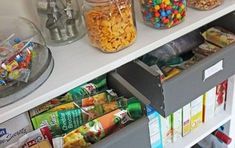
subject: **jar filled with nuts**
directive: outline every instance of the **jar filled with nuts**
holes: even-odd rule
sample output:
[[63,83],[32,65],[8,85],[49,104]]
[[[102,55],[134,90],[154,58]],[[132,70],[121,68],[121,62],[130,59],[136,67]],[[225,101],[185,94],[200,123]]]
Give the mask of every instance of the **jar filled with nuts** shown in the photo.
[[187,3],[189,7],[195,8],[201,10],[209,10],[214,8],[222,4],[223,2],[223,0],[188,0]]
[[91,45],[103,51],[108,53],[117,52],[129,46],[135,41],[137,33],[135,22],[133,4],[133,0],[85,0],[83,5],[84,15],[88,35]]
[[170,28],[180,23],[184,20],[186,13],[186,0],[139,0],[140,2],[141,10],[144,22],[146,24],[150,26],[158,29],[160,28],[161,29]]

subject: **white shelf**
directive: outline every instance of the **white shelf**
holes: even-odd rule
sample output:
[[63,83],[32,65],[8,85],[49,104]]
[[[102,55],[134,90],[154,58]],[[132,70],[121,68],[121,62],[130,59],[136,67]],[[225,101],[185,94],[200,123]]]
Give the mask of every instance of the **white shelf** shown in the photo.
[[184,137],[180,140],[170,144],[165,147],[167,148],[189,148],[196,144],[197,143],[207,136],[215,130],[219,128],[219,127],[223,125],[231,119],[231,114],[230,114],[225,111],[224,111],[215,116],[214,118],[207,122],[202,124],[200,127],[194,130],[190,133]]
[[214,9],[210,11],[199,11],[191,9],[188,9],[187,16],[188,16],[182,24],[178,25],[171,29],[167,30],[156,30],[146,26],[141,22],[139,17],[137,22],[138,32],[138,37],[136,43],[124,50],[120,52],[113,54],[105,54],[89,46],[88,42],[86,37],[79,41],[69,45],[61,47],[51,47],[54,59],[55,59],[55,65],[54,70],[48,80],[39,88],[34,92],[23,99],[5,107],[0,108],[0,123],[1,123],[7,120],[51,99],[73,88],[98,76],[108,72],[147,53],[162,45],[204,25],[218,18],[235,10],[235,0],[225,0],[225,3],[221,6]]

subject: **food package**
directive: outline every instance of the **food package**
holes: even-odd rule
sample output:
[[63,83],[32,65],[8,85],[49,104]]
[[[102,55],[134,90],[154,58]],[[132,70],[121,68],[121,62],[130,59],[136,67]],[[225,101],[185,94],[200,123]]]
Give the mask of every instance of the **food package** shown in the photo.
[[172,143],[173,136],[172,127],[172,115],[170,115],[165,118],[161,116],[161,132],[163,144],[163,146],[164,148],[167,144]]
[[191,130],[193,130],[197,128],[202,124],[203,120],[203,96],[201,96],[197,98],[191,102]]
[[172,126],[173,138],[173,142],[175,142],[181,139],[182,137],[182,109],[180,109],[178,110],[172,114]]
[[134,121],[142,117],[143,113],[142,106],[140,102],[135,98],[130,98],[129,101],[126,106],[122,109],[118,109],[100,117],[91,121],[90,121],[84,125],[83,125],[64,136],[63,139],[64,148],[75,148],[80,146],[81,147],[88,147],[88,146],[97,142],[116,131],[125,126],[129,123]]
[[225,81],[216,86],[216,94],[215,109],[215,114],[217,114],[224,110],[225,108],[225,103],[227,92],[227,88],[228,82],[226,79]]
[[55,136],[59,136],[63,134],[67,133],[80,126],[84,123],[83,118],[84,118],[82,112],[80,108],[76,109],[70,110],[54,111],[56,112],[49,112],[43,113],[32,118],[32,123],[35,129],[37,129],[44,126],[48,126],[52,132],[52,135]]
[[232,33],[222,28],[218,27],[213,27],[211,28],[210,28],[206,31],[202,33],[202,34],[205,39],[206,40],[216,45],[221,47],[225,47],[235,42],[235,35]]
[[7,148],[53,148],[52,141],[52,136],[48,127],[44,126],[46,127],[42,127],[23,136],[16,142],[6,147]]
[[216,87],[215,87],[211,89],[204,94],[203,103],[203,122],[207,122],[208,121],[212,118],[214,117],[215,111],[216,95]]
[[160,114],[156,111],[150,106],[145,107],[147,108],[147,113],[149,121],[149,132],[150,136],[149,134],[151,144],[151,148],[163,148],[162,141],[161,129]]
[[[29,118],[27,114],[28,113],[24,113],[5,122],[0,124],[0,148],[5,148],[6,146],[11,144],[17,141],[19,138],[32,131],[32,126]],[[17,127],[16,125],[17,122]]]
[[206,42],[200,45],[199,46],[198,48],[194,49],[194,53],[196,53],[200,54],[204,56],[208,56],[219,51],[220,49],[221,51],[221,48],[208,42]]
[[186,105],[182,108],[182,125],[183,123],[182,128],[183,128],[182,131],[182,136],[186,136],[189,132],[190,134],[191,128],[191,113],[190,115],[191,108],[190,103]]

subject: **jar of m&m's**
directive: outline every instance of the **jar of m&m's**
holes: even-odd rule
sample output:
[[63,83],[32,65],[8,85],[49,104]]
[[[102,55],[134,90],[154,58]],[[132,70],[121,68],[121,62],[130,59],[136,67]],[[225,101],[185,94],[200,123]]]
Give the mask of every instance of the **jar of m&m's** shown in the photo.
[[186,0],[140,0],[141,10],[145,24],[158,29],[159,28],[170,28],[182,22],[184,19],[186,12]]
[[119,51],[131,45],[135,41],[137,33],[134,16],[133,7],[133,0],[85,0],[83,7],[84,12],[84,16],[88,35],[91,45],[98,48],[104,52],[110,53]]
[[223,0],[187,0],[187,5],[190,7],[195,8],[201,10],[209,10],[214,8],[222,4],[223,2]]

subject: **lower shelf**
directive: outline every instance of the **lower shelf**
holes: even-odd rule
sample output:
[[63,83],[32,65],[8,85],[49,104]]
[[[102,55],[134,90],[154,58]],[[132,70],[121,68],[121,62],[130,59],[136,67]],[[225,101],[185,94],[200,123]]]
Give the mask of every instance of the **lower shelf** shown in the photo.
[[166,145],[166,148],[189,148],[191,147],[200,141],[211,133],[218,128],[223,125],[231,119],[231,115],[228,112],[224,111],[222,112],[214,117],[214,118],[207,122],[202,124],[200,127],[194,130],[189,134],[184,137],[180,140],[176,142]]

